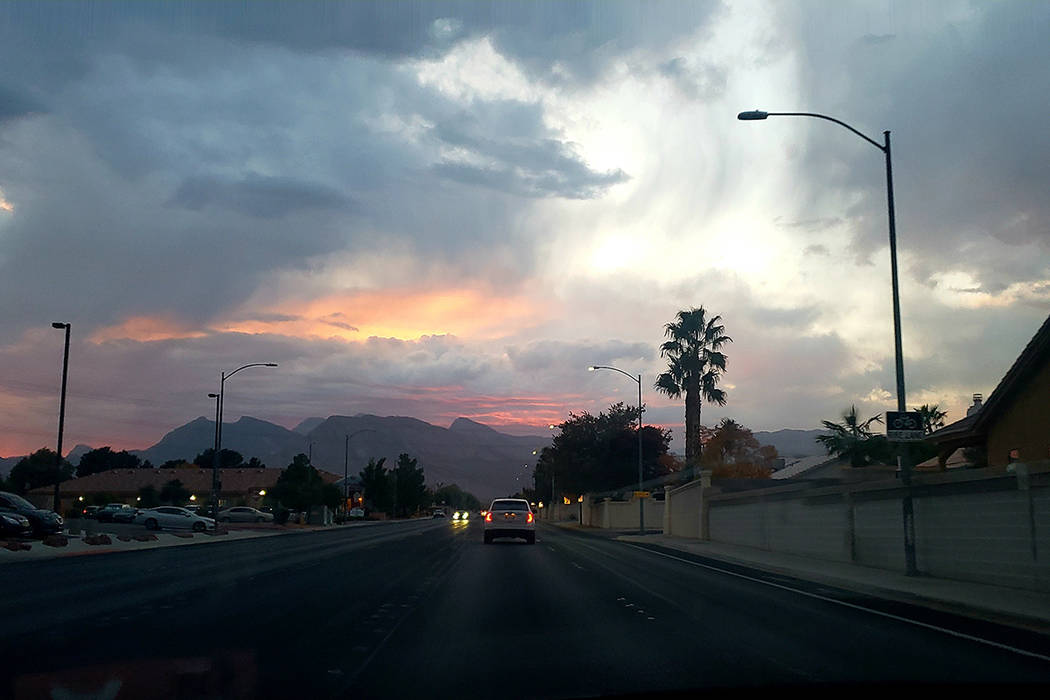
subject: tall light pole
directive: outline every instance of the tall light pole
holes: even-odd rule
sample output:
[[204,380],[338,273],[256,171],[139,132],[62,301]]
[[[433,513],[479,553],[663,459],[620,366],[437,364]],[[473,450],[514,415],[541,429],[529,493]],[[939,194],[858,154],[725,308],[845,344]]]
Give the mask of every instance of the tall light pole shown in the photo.
[[71,323],[53,322],[52,327],[56,329],[64,329],[65,337],[59,419],[57,444],[56,475],[53,494],[53,511],[60,514],[60,485],[63,456],[64,415],[65,411],[70,337]]
[[[880,144],[851,126],[839,120],[823,114],[798,112],[769,112],[755,110],[738,113],[738,119],[746,121],[764,120],[771,116],[792,116],[816,118],[832,122],[845,128],[883,152],[885,160],[887,191],[888,219],[894,331],[897,407],[899,412],[907,412],[903,362],[896,244],[895,211],[893,186],[890,130],[883,131],[884,142]],[[907,575],[917,575],[918,571],[916,566],[913,506],[911,492],[911,466],[908,458],[898,460],[906,490],[902,503],[905,538],[905,552]]]
[[344,487],[344,498],[343,502],[345,511],[347,510],[346,505],[348,498],[348,454],[349,442],[352,437],[365,432],[377,432],[375,429],[368,428],[358,430],[353,433],[345,435],[344,454],[344,479],[343,483]]
[[220,389],[217,400],[217,407],[215,441],[213,461],[212,506],[214,518],[218,524],[218,506],[220,486],[219,469],[221,450],[223,409],[224,399],[224,385],[226,380],[242,370],[255,366],[278,367],[277,363],[250,363],[237,368],[229,373],[221,372]]
[[[638,492],[643,491],[643,483],[644,479],[643,472],[642,445],[642,415],[643,411],[642,398],[642,375],[638,373],[637,377],[629,373],[615,367],[609,366],[589,366],[588,371],[605,370],[617,371],[638,384],[638,428],[637,432],[638,446]],[[639,495],[639,534],[644,534],[645,530],[644,519],[644,498]]]

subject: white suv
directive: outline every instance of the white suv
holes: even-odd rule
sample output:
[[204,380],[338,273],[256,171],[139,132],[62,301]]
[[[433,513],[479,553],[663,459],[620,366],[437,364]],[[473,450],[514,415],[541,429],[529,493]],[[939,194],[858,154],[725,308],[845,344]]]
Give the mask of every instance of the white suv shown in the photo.
[[523,499],[495,499],[491,504],[484,518],[484,544],[490,544],[495,538],[502,537],[524,538],[529,544],[535,544],[535,517],[528,502]]

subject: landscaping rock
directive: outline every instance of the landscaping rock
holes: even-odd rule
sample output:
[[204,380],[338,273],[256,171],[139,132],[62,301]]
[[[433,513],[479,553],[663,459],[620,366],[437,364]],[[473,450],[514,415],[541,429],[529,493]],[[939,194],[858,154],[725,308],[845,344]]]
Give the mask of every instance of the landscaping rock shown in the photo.
[[55,534],[44,537],[42,541],[42,544],[53,547],[63,547],[67,546],[69,541],[67,536],[59,534]]
[[139,534],[135,535],[133,539],[140,542],[156,541],[158,539],[156,535],[151,533],[145,534]]
[[128,535],[118,535],[117,538],[120,541],[124,542],[128,542],[132,541],[132,537]]
[[173,533],[175,537],[186,538],[193,538],[193,534],[191,533]]
[[100,534],[98,535],[85,536],[82,541],[87,544],[92,545],[108,545],[112,544],[111,538],[105,534]]
[[6,550],[13,551],[26,551],[31,550],[31,545],[15,541],[8,541],[3,545]]

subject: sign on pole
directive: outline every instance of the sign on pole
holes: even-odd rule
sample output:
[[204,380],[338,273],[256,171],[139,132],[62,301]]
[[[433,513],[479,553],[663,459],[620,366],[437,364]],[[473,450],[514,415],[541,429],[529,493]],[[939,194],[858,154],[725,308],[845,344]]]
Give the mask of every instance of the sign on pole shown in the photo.
[[648,491],[634,491],[633,494],[635,498],[649,498],[652,494]]
[[908,412],[886,411],[886,431],[887,439],[892,442],[905,442],[922,441],[925,437],[920,413],[912,411]]

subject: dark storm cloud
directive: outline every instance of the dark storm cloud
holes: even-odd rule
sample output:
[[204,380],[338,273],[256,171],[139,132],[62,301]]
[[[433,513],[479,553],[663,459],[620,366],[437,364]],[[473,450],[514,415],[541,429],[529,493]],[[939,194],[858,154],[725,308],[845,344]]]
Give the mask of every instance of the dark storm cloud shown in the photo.
[[[206,323],[238,306],[279,269],[312,268],[327,254],[397,246],[473,276],[511,283],[530,274],[529,246],[513,223],[527,204],[521,197],[595,197],[627,177],[622,171],[598,172],[589,168],[563,136],[546,127],[540,105],[475,99],[466,115],[463,103],[421,85],[411,71],[372,56],[315,50],[328,40],[310,45],[307,20],[274,5],[279,20],[244,28],[246,41],[231,40],[234,14],[215,19],[199,6],[180,3],[107,4],[41,5],[0,9],[0,64],[15,67],[5,88],[20,119],[1,122],[0,159],[20,166],[0,173],[0,184],[15,213],[6,218],[0,258],[0,295],[15,302],[0,309],[0,318],[14,334],[42,314],[73,315],[81,328],[159,314],[179,322]],[[448,21],[407,33],[381,55],[404,54],[416,39],[427,47],[470,32],[471,20],[442,14]],[[378,15],[368,32],[383,41],[385,22],[411,21],[379,2],[367,10],[339,5],[335,11]],[[469,153],[469,163],[447,159],[448,148]],[[428,2],[419,11],[427,18],[433,8]]]
[[444,144],[468,151],[472,159],[483,161],[484,165],[444,160],[433,169],[442,176],[468,184],[489,187],[513,194],[533,197],[556,196],[577,199],[592,198],[601,195],[608,187],[628,180],[628,175],[619,169],[603,173],[590,170],[570,144],[555,138],[542,126],[542,110],[539,105],[512,101],[497,101],[475,105],[468,111],[462,111],[438,124],[432,134]]
[[[922,256],[925,264],[915,269],[925,274],[953,269],[970,271],[986,290],[1001,289],[1012,283],[1046,278],[1050,248],[1050,170],[1046,166],[1050,143],[1041,108],[1050,92],[1050,47],[1044,28],[1050,25],[1050,5],[1043,3],[990,3],[946,5],[944,14],[928,15],[915,5],[894,13],[853,2],[830,6],[777,4],[790,43],[799,46],[804,91],[798,105],[767,105],[763,109],[816,111],[840,118],[880,142],[882,129],[892,130],[899,244],[904,251]],[[851,198],[856,202],[847,212],[858,262],[870,261],[872,252],[887,245],[885,174],[882,154],[840,128],[813,120],[772,120],[762,128],[783,130],[786,139],[805,134],[807,156],[801,165],[812,191],[802,210]],[[957,20],[945,21],[954,6]]]
[[549,370],[567,370],[571,374],[577,374],[592,365],[610,364],[620,360],[649,360],[654,357],[655,349],[651,344],[613,340],[597,342],[587,341],[567,341],[546,340],[529,343],[524,346],[510,346],[506,351],[514,370],[529,372]]
[[37,101],[19,90],[15,90],[0,84],[0,124],[37,113],[41,113],[42,109]]
[[285,177],[270,177],[253,174],[233,182],[216,177],[200,176],[187,178],[179,187],[172,200],[173,204],[195,210],[199,210],[211,207],[226,208],[250,216],[264,218],[276,217],[280,218],[299,211],[314,209],[348,209],[352,206],[349,198],[326,186]]
[[[606,70],[609,60],[640,47],[657,48],[708,23],[721,9],[721,2],[690,3],[668,0],[641,3],[630,0],[495,0],[480,2],[473,0],[376,2],[333,2],[329,0],[307,0],[291,3],[178,2],[142,0],[126,3],[89,1],[76,3],[29,2],[0,4],[0,31],[18,34],[37,46],[43,43],[57,47],[110,44],[115,38],[146,34],[153,28],[185,36],[191,42],[195,36],[208,35],[228,40],[278,46],[301,52],[352,51],[393,59],[441,54],[455,39],[491,35],[501,52],[521,62],[537,77],[559,80],[590,81]],[[63,73],[72,76],[84,69],[73,53],[62,52]],[[139,43],[137,50],[145,54],[158,52],[146,42]]]

